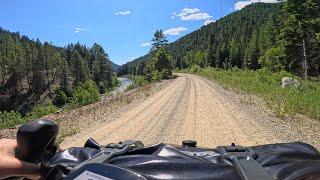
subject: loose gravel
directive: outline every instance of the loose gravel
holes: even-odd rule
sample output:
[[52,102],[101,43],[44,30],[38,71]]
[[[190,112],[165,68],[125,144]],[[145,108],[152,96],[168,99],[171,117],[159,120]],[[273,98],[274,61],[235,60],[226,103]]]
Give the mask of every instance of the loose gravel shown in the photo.
[[[74,134],[64,138],[61,147],[82,146],[87,139],[92,137],[100,143],[105,144],[113,142],[117,142],[129,139],[141,140],[146,144],[150,144],[162,142],[167,143],[180,144],[182,140],[191,139],[196,140],[200,146],[213,147],[234,143],[246,146],[273,143],[279,143],[297,141],[302,141],[313,145],[320,149],[320,138],[318,134],[320,127],[319,121],[314,120],[299,116],[292,118],[279,119],[268,109],[263,100],[253,96],[234,92],[223,88],[214,82],[195,75],[183,74],[179,74],[179,78],[151,86],[149,90],[142,93],[140,91],[127,96],[122,97],[122,100],[116,99],[108,102],[93,106],[90,110],[83,113],[72,114],[58,117],[59,121],[66,127],[71,126],[76,126],[78,130]],[[78,123],[81,125],[73,125]]]

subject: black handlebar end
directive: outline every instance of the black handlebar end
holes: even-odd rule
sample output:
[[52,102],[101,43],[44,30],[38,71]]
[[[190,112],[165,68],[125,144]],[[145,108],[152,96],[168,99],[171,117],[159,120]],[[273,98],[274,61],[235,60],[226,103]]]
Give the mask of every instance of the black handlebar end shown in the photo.
[[57,148],[52,148],[55,144],[55,140],[58,133],[58,127],[54,121],[46,120],[36,120],[27,123],[23,125],[18,129],[17,136],[17,146],[15,149],[15,155],[18,159],[29,162],[34,163],[39,163],[42,158],[47,154],[52,153],[52,151],[56,151]]

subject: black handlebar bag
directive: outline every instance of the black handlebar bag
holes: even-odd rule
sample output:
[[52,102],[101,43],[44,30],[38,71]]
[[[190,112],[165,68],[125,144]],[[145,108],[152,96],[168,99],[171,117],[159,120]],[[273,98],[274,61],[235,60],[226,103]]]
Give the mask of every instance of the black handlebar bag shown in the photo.
[[[129,148],[121,147],[81,148],[71,148],[57,153],[45,162],[46,175],[45,179],[227,179],[231,180],[236,179],[250,179],[242,176],[239,172],[239,168],[222,156],[221,152],[219,148],[215,149],[202,148],[186,146],[179,146],[163,144],[157,144],[146,147],[139,147]],[[317,149],[307,144],[298,142],[293,143],[264,145],[260,146],[255,146],[250,148],[255,153],[254,160],[258,166],[248,167],[249,174],[255,173],[259,165],[270,177],[270,179],[320,179],[320,155]]]

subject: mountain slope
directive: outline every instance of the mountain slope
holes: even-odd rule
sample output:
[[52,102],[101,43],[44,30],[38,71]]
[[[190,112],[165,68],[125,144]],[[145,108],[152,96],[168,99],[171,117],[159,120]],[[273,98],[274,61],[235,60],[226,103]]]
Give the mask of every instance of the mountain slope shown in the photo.
[[111,61],[110,60],[111,66],[113,71],[117,71],[119,69],[120,65],[117,64]]
[[[245,55],[245,51],[249,44],[252,38],[252,35],[256,32],[260,32],[271,20],[271,26],[273,26],[277,15],[281,13],[281,3],[277,4],[255,3],[239,11],[233,13],[215,22],[201,28],[187,35],[168,45],[168,50],[172,52],[174,59],[175,67],[182,68],[186,66],[184,57],[190,50],[207,52],[209,55],[213,56],[208,63],[216,65],[217,63],[222,64],[227,60],[227,55],[231,49],[231,45],[237,48],[237,58],[239,62],[235,62],[233,63],[239,67],[243,66],[243,59]],[[119,69],[119,74],[126,74],[128,73],[135,74],[139,67],[140,62],[150,60],[150,53],[124,65]],[[217,60],[217,55],[220,55],[221,62],[212,62]]]

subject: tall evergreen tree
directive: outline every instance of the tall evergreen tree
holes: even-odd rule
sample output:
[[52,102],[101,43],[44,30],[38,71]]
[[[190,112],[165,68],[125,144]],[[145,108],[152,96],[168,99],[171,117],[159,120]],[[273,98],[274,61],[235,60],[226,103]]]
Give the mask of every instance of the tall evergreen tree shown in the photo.
[[154,36],[152,40],[153,44],[152,42],[152,46],[151,51],[156,51],[160,48],[166,45],[167,45],[168,41],[165,35],[164,35],[162,30],[157,30],[154,34]]
[[285,26],[283,29],[284,36],[284,41],[286,56],[286,63],[289,70],[298,71],[306,79],[308,78],[309,74],[311,60],[312,46],[315,46],[316,36],[317,31],[320,26],[319,22],[320,14],[320,2],[317,0],[302,0],[298,1],[294,0],[288,0],[283,7],[286,18]]

